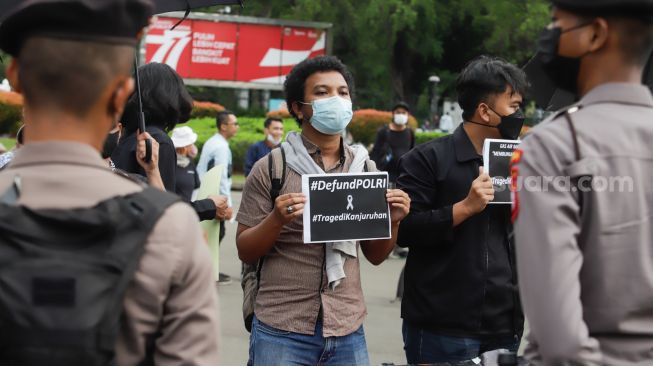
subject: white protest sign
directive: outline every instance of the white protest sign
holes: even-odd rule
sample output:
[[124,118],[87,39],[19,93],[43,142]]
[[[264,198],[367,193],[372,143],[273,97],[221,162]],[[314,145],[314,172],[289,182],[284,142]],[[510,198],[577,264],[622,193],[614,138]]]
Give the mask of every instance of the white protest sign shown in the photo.
[[494,199],[490,204],[511,204],[512,201],[510,189],[511,184],[510,163],[513,153],[522,141],[516,140],[485,139],[483,149],[483,158],[485,171],[491,178],[495,192]]

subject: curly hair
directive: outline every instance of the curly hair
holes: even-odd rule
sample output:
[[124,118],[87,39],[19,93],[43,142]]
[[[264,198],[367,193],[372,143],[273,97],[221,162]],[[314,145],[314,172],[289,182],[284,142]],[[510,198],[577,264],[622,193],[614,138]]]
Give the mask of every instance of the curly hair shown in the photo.
[[305,60],[295,66],[288,75],[284,83],[284,91],[287,105],[290,113],[301,127],[302,121],[295,113],[292,107],[294,102],[303,102],[305,93],[305,83],[308,78],[315,73],[333,71],[339,72],[345,80],[348,86],[350,95],[353,97],[354,93],[354,80],[352,75],[347,66],[336,57],[332,56],[319,56],[315,58]]

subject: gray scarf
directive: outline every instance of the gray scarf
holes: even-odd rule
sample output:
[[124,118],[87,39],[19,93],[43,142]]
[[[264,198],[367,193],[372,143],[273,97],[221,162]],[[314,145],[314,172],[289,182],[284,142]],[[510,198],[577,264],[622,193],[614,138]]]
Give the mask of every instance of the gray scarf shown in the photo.
[[[344,272],[344,263],[347,257],[357,258],[357,249],[356,242],[352,241],[346,241],[348,242],[326,243],[326,268],[329,287],[335,289],[346,276]],[[287,135],[286,141],[282,144],[286,157],[286,162],[289,167],[300,175],[309,174],[325,174],[321,167],[315,163],[304,146],[301,136],[297,132],[292,132]],[[368,151],[362,146],[351,146],[354,150],[354,159],[348,173],[359,173],[364,171],[365,164],[368,159]]]

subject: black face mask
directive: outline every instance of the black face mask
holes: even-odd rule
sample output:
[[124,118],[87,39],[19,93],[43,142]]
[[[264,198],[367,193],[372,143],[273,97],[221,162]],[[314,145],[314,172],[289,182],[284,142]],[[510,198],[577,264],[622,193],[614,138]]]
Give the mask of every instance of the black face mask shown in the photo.
[[569,92],[575,95],[579,94],[577,84],[580,71],[582,57],[573,58],[558,55],[561,34],[568,32],[590,25],[591,23],[579,25],[563,31],[558,27],[546,29],[540,34],[537,52],[540,58],[542,64],[543,70],[558,88]]
[[472,121],[466,121],[466,122],[490,128],[497,128],[502,138],[509,140],[515,140],[519,138],[520,133],[525,121],[525,117],[521,109],[518,110],[514,113],[507,116],[502,116],[495,111],[491,107],[490,109],[501,118],[500,124],[496,126],[492,126]]
[[104,143],[102,154],[103,159],[106,159],[110,157],[117,146],[119,137],[119,132],[114,132],[116,133],[109,133]]
[[493,110],[493,112],[501,117],[501,122],[497,127],[501,136],[505,139],[512,140],[516,140],[519,136],[525,120],[525,116],[521,110],[521,108],[514,113],[507,116],[502,116]]

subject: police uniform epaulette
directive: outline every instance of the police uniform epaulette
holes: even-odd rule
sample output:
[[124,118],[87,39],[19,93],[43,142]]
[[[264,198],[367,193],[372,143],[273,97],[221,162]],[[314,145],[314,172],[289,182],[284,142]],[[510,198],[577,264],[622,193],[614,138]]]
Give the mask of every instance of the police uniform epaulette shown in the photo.
[[577,112],[584,107],[583,106],[580,102],[569,106],[565,107],[561,109],[554,113],[551,119],[552,120],[556,120],[560,117],[564,116],[566,114],[573,114]]
[[148,184],[146,179],[140,175],[135,174],[131,174],[120,169],[117,168],[112,171],[116,174],[116,175],[120,177],[128,180],[139,185],[140,186],[144,188],[148,187]]

